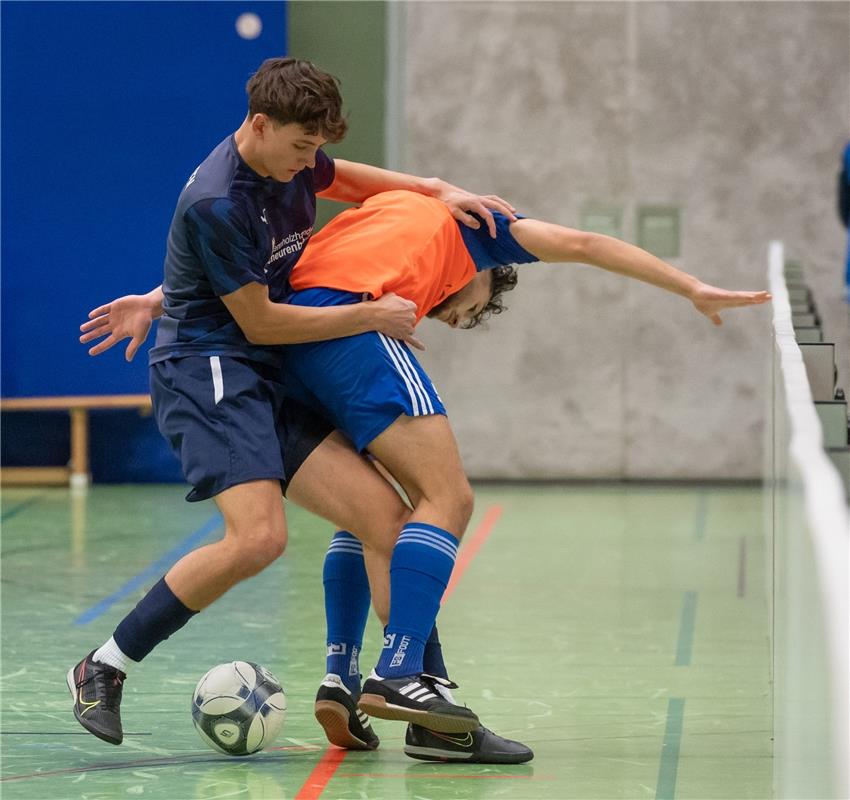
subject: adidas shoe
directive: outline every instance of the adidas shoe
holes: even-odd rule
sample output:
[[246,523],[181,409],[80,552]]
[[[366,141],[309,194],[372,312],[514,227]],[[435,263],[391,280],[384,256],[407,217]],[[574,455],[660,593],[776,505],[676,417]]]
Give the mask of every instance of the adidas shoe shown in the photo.
[[504,738],[481,726],[470,732],[462,734],[450,734],[429,730],[419,725],[409,724],[406,733],[404,751],[408,756],[417,759],[431,761],[495,764],[520,764],[531,760],[534,756],[533,751],[522,743]]
[[357,750],[375,750],[381,741],[373,730],[367,715],[359,709],[350,691],[343,683],[339,676],[329,673],[322,682],[317,693],[314,709],[314,715],[324,730],[329,742],[342,748]]
[[74,715],[83,727],[97,737],[111,744],[120,745],[123,740],[123,734],[120,713],[123,683],[126,677],[124,673],[111,666],[93,661],[92,657],[95,651],[93,651],[67,673],[67,683],[74,700]]
[[453,686],[451,682],[424,674],[395,678],[382,678],[373,671],[364,684],[359,703],[359,708],[374,717],[412,722],[443,733],[466,733],[479,727],[478,716],[465,706],[459,706],[445,700],[435,688],[435,683],[444,683],[448,686]]

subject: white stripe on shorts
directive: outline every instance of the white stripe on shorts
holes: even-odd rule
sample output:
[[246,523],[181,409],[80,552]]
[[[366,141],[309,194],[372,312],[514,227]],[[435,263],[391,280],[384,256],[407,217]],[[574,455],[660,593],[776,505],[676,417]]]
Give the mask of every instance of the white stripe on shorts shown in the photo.
[[423,385],[419,374],[410,361],[406,351],[399,342],[379,333],[385,345],[397,366],[398,371],[404,378],[410,391],[411,385],[422,410],[413,415],[425,415],[434,413],[433,405],[428,394]]
[[214,391],[214,401],[216,405],[222,400],[224,395],[223,378],[220,360],[220,356],[212,356],[210,360]]
[[403,363],[407,368],[407,372],[418,391],[423,405],[424,413],[433,414],[434,410],[430,396],[422,381],[421,376],[412,363],[408,350],[397,340],[390,339],[389,341],[396,351]]
[[389,344],[389,338],[378,331],[378,335],[395,366],[397,371],[403,379],[409,393],[412,408],[413,416],[417,416],[421,415],[416,393],[408,377],[405,373],[394,351]]

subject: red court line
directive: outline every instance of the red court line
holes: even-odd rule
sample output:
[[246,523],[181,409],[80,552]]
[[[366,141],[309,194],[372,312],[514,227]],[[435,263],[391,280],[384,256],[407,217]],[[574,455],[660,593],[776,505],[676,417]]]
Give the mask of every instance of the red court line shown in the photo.
[[[442,599],[442,604],[446,601],[481,547],[489,536],[502,513],[502,506],[490,506],[478,526],[459,553],[453,572]],[[293,800],[318,800],[344,760],[349,751],[333,747],[329,747]]]
[[468,567],[493,530],[503,511],[502,506],[494,505],[487,510],[483,518],[469,539],[460,551],[450,580],[444,593],[442,600],[443,605],[448,600]]
[[339,766],[349,751],[334,747],[329,747],[323,755],[296,795],[294,800],[318,800]]

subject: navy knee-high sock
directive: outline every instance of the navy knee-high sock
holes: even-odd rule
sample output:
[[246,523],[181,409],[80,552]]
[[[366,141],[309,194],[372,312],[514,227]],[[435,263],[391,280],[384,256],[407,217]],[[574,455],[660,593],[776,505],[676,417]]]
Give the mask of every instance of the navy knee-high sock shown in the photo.
[[159,644],[185,625],[197,612],[186,607],[172,591],[163,577],[119,624],[113,634],[114,641],[125,655],[134,661],[140,661],[146,656]]
[[449,580],[456,559],[458,539],[441,528],[425,523],[409,522],[402,530],[393,552],[391,563],[391,602],[389,623],[386,629],[383,649],[375,672],[383,678],[394,678],[423,672],[423,656],[425,645],[434,626],[441,599]]
[[338,675],[352,694],[359,696],[360,686],[359,655],[370,606],[371,597],[361,542],[348,532],[340,531],[335,534],[325,557],[323,572],[327,629],[327,672]]
[[440,642],[436,625],[435,624],[425,645],[423,657],[423,672],[441,678],[448,679],[448,673],[444,661]]

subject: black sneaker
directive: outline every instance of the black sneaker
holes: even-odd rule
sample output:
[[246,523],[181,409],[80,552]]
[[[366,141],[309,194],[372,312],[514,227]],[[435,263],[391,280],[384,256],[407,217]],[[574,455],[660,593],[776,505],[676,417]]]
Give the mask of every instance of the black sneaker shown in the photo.
[[360,709],[374,717],[385,719],[401,720],[425,726],[432,730],[447,733],[464,733],[477,729],[480,723],[476,714],[468,708],[451,703],[444,699],[435,688],[435,682],[444,683],[449,686],[454,686],[451,682],[424,674],[392,679],[381,678],[373,671],[366,681],[358,704]]
[[522,743],[504,738],[481,726],[474,730],[463,734],[448,734],[430,730],[419,725],[409,724],[406,732],[404,752],[412,758],[429,761],[478,763],[491,764],[520,764],[531,760],[534,756],[533,751]]
[[367,715],[359,709],[351,693],[343,683],[339,676],[329,673],[324,679],[317,693],[314,709],[314,715],[324,730],[329,741],[338,747],[356,750],[374,750],[379,746],[380,740],[373,730]]
[[124,673],[111,666],[92,660],[93,651],[67,673],[67,683],[74,700],[74,715],[83,727],[98,738],[115,745],[119,745],[124,741],[120,715],[120,706],[123,683],[126,677]]

